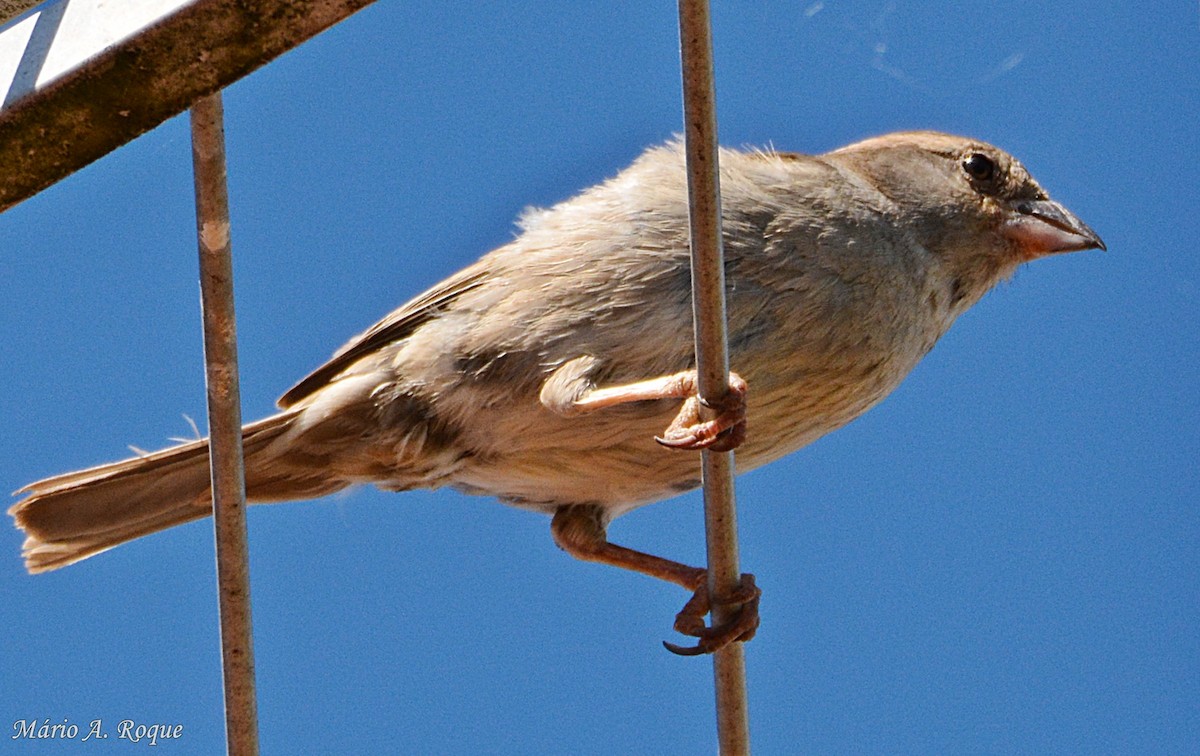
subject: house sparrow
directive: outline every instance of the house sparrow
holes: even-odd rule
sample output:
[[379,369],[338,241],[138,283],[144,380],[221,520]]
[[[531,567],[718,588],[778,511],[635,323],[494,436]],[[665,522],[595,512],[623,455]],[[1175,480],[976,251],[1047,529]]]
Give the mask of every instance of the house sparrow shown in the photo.
[[[733,448],[739,470],[750,470],[800,448],[861,415],[892,391],[960,315],[1024,262],[1055,253],[1105,247],[1095,232],[1047,195],[1018,161],[989,143],[932,132],[912,132],[867,139],[817,157],[763,150],[720,152],[731,391],[712,419],[701,419],[694,366],[688,244],[688,203],[683,151],[678,142],[650,149],[616,177],[550,209],[526,212],[519,237],[401,307],[350,342],[280,399],[281,412],[243,428],[247,500],[256,503],[318,497],[361,482],[396,491],[447,486],[551,514],[553,538],[572,556],[647,573],[695,592],[675,627],[700,639],[692,651],[707,652],[754,635],[758,590],[747,575],[735,600],[745,606],[730,624],[706,629],[705,570],[610,544],[605,526],[619,514],[700,486],[699,448]],[[9,512],[27,535],[23,553],[30,573],[58,569],[126,541],[211,514],[206,439],[29,484]]]

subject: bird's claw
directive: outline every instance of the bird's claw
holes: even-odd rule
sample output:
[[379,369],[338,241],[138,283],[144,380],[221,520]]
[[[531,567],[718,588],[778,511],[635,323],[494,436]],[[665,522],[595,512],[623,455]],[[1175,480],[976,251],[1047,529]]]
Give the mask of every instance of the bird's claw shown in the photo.
[[708,627],[703,619],[711,609],[706,584],[701,584],[676,617],[674,628],[677,632],[699,639],[695,646],[682,646],[664,641],[663,646],[676,655],[691,656],[713,653],[733,642],[746,642],[754,637],[760,622],[758,609],[761,593],[752,574],[743,574],[738,588],[730,595],[719,600],[720,605],[741,605],[736,616],[730,621],[716,627]]
[[[720,401],[707,401],[694,394],[686,399],[678,414],[662,435],[654,437],[658,443],[669,448],[688,450],[709,449],[713,451],[732,451],[746,439],[746,400],[747,384],[739,375],[731,373],[728,391]],[[700,413],[703,406],[717,411],[717,416],[709,420],[703,420]]]

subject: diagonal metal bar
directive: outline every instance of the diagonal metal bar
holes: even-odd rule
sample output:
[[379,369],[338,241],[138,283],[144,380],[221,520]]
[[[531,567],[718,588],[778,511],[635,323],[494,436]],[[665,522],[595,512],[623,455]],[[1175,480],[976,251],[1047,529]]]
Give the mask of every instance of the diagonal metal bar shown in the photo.
[[[729,377],[717,133],[710,14],[707,0],[679,0],[681,52],[691,240],[693,301],[697,364],[701,398],[718,399],[727,393]],[[733,476],[734,453],[702,451],[709,596],[729,596],[740,583]],[[743,644],[734,642],[714,654],[714,679],[720,754],[749,754],[749,732]],[[714,626],[731,620],[739,607],[712,602]]]
[[224,683],[228,753],[238,756],[252,756],[258,753],[257,722],[251,616],[244,471],[232,273],[231,244],[227,190],[222,101],[219,92],[197,101],[191,110],[198,239],[208,397],[210,451]]
[[43,2],[45,0],[0,0],[0,27],[4,26],[11,20],[27,12]]
[[199,97],[211,95],[374,1],[368,0],[144,0],[114,3],[108,0],[55,0],[0,31],[0,196],[2,212],[190,107]]

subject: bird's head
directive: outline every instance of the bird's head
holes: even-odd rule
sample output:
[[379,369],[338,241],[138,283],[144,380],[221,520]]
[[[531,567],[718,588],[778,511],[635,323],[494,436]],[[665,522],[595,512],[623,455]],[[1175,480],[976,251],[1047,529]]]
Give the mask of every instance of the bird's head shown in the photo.
[[860,141],[832,152],[826,158],[851,170],[892,201],[893,211],[915,240],[936,255],[973,290],[976,298],[1024,262],[1056,253],[1106,247],[1098,235],[1064,206],[1051,199],[1020,162],[1002,150],[981,141],[934,132],[903,132]]

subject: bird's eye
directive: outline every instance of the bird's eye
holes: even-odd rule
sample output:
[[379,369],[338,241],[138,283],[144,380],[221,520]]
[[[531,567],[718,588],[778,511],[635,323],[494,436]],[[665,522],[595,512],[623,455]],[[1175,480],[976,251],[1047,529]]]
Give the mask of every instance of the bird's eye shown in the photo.
[[989,182],[996,176],[996,164],[992,159],[981,153],[973,153],[963,161],[962,165],[964,170],[972,179],[982,182]]

